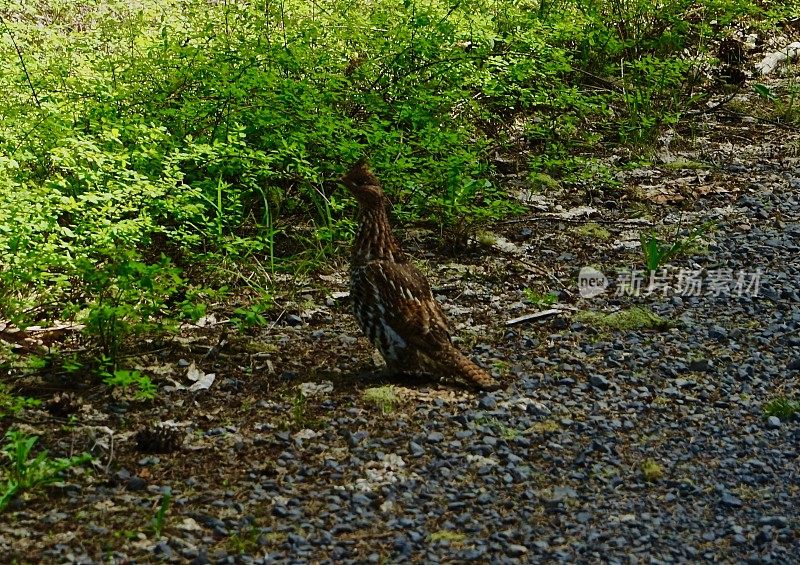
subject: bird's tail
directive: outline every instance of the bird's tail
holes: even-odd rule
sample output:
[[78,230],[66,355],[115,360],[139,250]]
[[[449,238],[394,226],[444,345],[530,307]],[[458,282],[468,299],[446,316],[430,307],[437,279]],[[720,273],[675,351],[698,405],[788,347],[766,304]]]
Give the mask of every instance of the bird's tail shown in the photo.
[[450,343],[441,350],[442,360],[445,365],[444,376],[451,376],[466,385],[479,390],[490,391],[496,390],[501,387],[500,383],[489,375],[485,370],[481,368],[469,359]]

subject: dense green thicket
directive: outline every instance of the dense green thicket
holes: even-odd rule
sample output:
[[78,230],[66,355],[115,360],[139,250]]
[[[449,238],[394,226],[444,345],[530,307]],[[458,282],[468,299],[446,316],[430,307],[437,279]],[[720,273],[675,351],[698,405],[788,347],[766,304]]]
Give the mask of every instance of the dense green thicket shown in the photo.
[[[77,319],[112,355],[125,335],[154,328],[164,320],[200,314],[196,283],[212,265],[262,265],[265,272],[311,262],[334,251],[352,236],[351,204],[334,180],[348,164],[367,154],[387,185],[401,221],[425,217],[443,226],[506,215],[512,206],[492,180],[489,157],[496,151],[526,150],[542,156],[533,167],[550,166],[588,144],[645,142],[703,96],[695,83],[697,65],[712,37],[727,33],[726,24],[747,15],[767,20],[764,3],[747,0],[588,1],[434,0],[342,0],[262,2],[191,0],[100,1],[42,0],[35,3],[2,1],[0,136],[0,317],[21,324]],[[192,280],[184,273],[193,264]]]

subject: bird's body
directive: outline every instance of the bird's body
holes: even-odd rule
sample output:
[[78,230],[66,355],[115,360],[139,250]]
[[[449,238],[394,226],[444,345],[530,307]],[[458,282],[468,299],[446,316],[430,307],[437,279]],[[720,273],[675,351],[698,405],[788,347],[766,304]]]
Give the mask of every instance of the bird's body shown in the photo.
[[391,372],[423,372],[457,380],[474,388],[489,390],[498,388],[498,383],[482,369],[464,356],[452,343],[447,320],[439,304],[433,296],[427,279],[409,260],[395,240],[389,224],[385,199],[379,182],[364,164],[358,164],[341,179],[359,201],[358,230],[351,260],[350,283],[354,313],[363,332],[381,353]]

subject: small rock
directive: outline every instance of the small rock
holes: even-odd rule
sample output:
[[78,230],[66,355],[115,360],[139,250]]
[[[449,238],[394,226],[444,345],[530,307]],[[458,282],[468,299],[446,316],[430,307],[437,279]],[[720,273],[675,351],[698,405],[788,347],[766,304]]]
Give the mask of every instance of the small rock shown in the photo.
[[334,387],[331,381],[324,380],[319,382],[305,382],[298,385],[298,388],[305,398],[319,397],[324,397],[332,392]]
[[728,331],[724,327],[717,325],[713,325],[709,330],[708,334],[711,339],[724,340],[728,335]]
[[134,476],[126,481],[125,486],[127,490],[134,492],[144,490],[147,486],[147,482],[143,479],[138,476]]
[[284,381],[292,381],[296,379],[298,374],[293,371],[289,371],[287,370],[288,371],[283,371],[279,376],[280,379]]
[[154,553],[164,558],[168,559],[172,557],[174,553],[171,547],[167,543],[162,541],[157,544],[154,549]]
[[432,432],[428,434],[427,438],[426,438],[429,443],[437,443],[441,442],[444,438],[443,434],[439,432]]
[[354,336],[343,334],[338,337],[341,344],[346,346],[353,345],[357,343],[358,339]]
[[412,455],[416,457],[419,457],[425,454],[425,451],[423,447],[417,443],[413,441],[409,442],[409,448]]
[[742,500],[727,492],[724,492],[721,498],[721,503],[726,506],[730,507],[739,508],[743,506]]
[[551,415],[551,410],[544,404],[540,402],[532,401],[527,404],[526,408],[526,412],[533,415],[538,416],[542,416],[547,417]]
[[787,368],[789,370],[796,371],[800,371],[800,357],[798,357],[788,363]]
[[479,408],[486,410],[494,410],[497,405],[497,401],[493,395],[486,395],[480,399],[478,404]]
[[696,359],[689,362],[688,367],[689,371],[702,372],[706,372],[710,371],[714,367],[710,360],[706,359]]
[[767,528],[759,531],[755,539],[755,543],[758,545],[763,545],[769,543],[772,539],[771,528]]
[[771,429],[777,429],[781,427],[782,423],[780,419],[776,416],[769,416],[767,419],[767,427]]
[[610,387],[610,382],[606,378],[598,374],[594,374],[590,377],[589,381],[592,386],[601,390],[608,390]]
[[519,557],[526,554],[528,550],[525,546],[518,544],[509,544],[506,548],[506,553],[511,556],[515,557]]
[[577,498],[577,493],[574,488],[568,487],[562,487],[561,486],[553,488],[552,493],[551,502],[560,502],[568,498]]
[[208,556],[205,552],[200,552],[190,563],[193,565],[209,565],[211,562]]
[[285,321],[286,325],[293,326],[298,326],[303,324],[303,319],[299,316],[294,314],[290,314],[286,316]]
[[347,432],[347,439],[348,443],[351,447],[355,447],[363,441],[369,434],[365,431],[358,431],[354,433],[350,432]]
[[772,526],[776,527],[780,529],[788,527],[789,522],[787,518],[783,516],[766,516],[759,519],[759,524],[763,526]]

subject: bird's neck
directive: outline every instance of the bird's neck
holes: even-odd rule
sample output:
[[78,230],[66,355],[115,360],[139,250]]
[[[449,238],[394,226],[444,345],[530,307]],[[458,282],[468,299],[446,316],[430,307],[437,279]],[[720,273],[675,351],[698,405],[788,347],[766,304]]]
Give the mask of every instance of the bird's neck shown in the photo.
[[368,208],[360,207],[358,221],[358,229],[353,250],[353,263],[361,263],[375,260],[404,261],[404,255],[394,237],[388,219],[388,215],[384,206],[376,206]]

